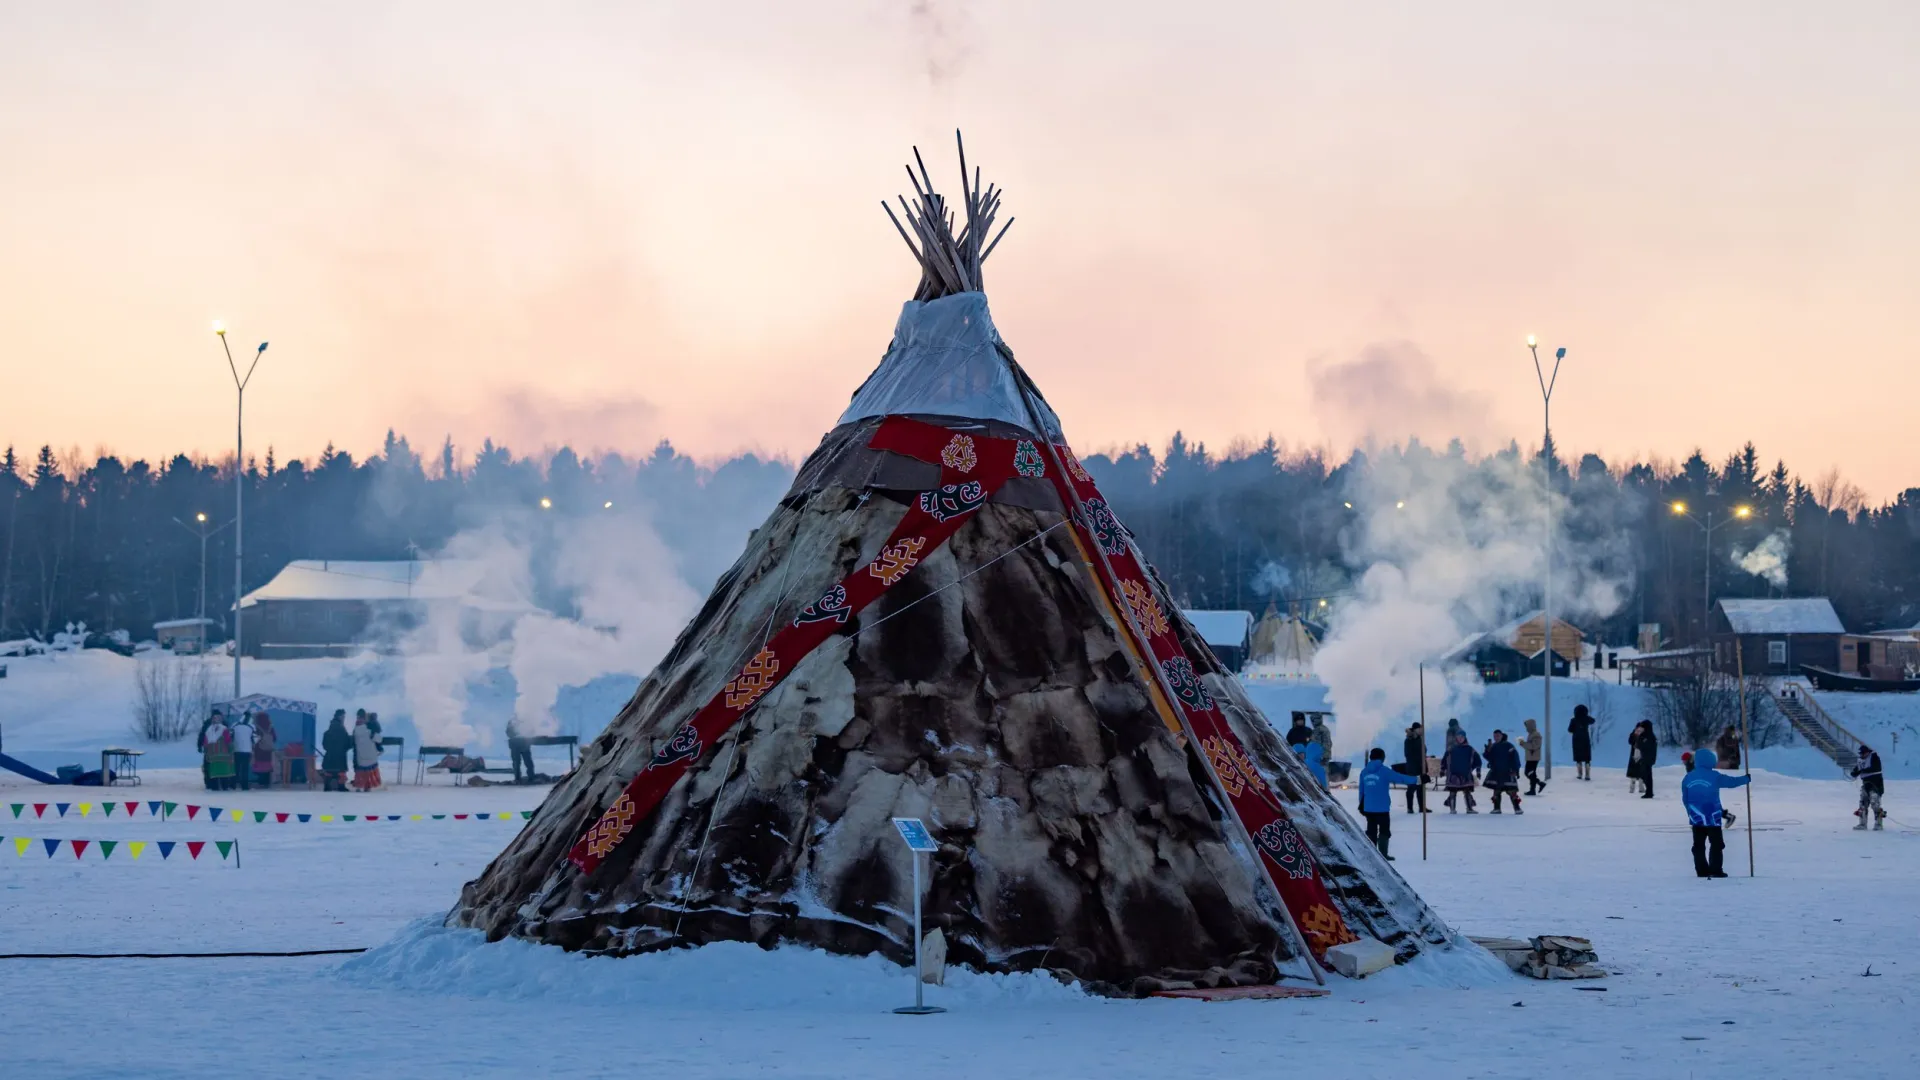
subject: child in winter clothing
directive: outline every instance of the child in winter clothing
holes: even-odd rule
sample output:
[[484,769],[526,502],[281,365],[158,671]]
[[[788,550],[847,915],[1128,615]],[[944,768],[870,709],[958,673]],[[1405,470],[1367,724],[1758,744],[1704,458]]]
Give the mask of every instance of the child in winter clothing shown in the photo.
[[1883,830],[1886,813],[1883,808],[1884,782],[1882,763],[1879,755],[1868,746],[1862,744],[1859,749],[1857,763],[1851,774],[1861,781],[1859,809],[1855,812],[1860,819],[1854,828],[1860,832],[1869,828],[1867,821],[1869,810],[1873,816],[1872,830]]
[[1360,809],[1367,823],[1367,835],[1386,859],[1393,860],[1389,852],[1392,798],[1391,786],[1394,782],[1415,787],[1421,783],[1420,778],[1403,774],[1388,768],[1384,762],[1385,754],[1383,749],[1376,747],[1369,752],[1369,758],[1361,773],[1358,784]]
[[1720,790],[1744,786],[1750,782],[1751,776],[1737,776],[1716,771],[1717,758],[1713,750],[1703,749],[1695,752],[1693,766],[1682,781],[1682,798],[1692,831],[1692,852],[1697,876],[1704,878],[1723,878],[1727,876],[1722,867],[1724,847],[1723,827],[1725,815],[1720,798]]
[[353,733],[354,765],[355,773],[352,786],[361,791],[370,791],[381,786],[379,767],[382,745],[378,736],[369,725],[369,717],[363,713],[357,716]]
[[1639,790],[1644,798],[1653,799],[1653,770],[1657,759],[1658,739],[1650,722],[1644,720],[1635,726],[1629,737],[1630,758],[1627,773],[1630,783],[1630,793]]
[[1518,793],[1518,781],[1521,759],[1517,749],[1503,731],[1495,730],[1484,760],[1487,772],[1485,786],[1493,791],[1493,814],[1501,814],[1501,797],[1503,793],[1511,800],[1515,815],[1523,814]]
[[1528,796],[1533,796],[1544,790],[1546,783],[1538,777],[1538,767],[1542,758],[1543,738],[1534,719],[1529,718],[1524,721],[1526,733],[1520,741],[1520,746],[1524,753],[1525,773],[1529,785]]
[[1444,757],[1444,765],[1448,795],[1445,801],[1450,813],[1458,813],[1455,803],[1457,796],[1464,794],[1468,814],[1475,814],[1474,786],[1482,764],[1480,755],[1469,745],[1465,733],[1460,731],[1454,738]]

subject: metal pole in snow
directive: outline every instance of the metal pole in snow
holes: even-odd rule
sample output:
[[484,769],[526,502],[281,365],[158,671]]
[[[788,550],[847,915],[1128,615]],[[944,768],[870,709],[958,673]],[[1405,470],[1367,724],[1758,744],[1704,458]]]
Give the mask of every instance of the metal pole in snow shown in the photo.
[[1755,877],[1751,779],[1751,749],[1749,744],[1747,711],[1744,678],[1743,645],[1736,639],[1735,647],[1737,676],[1739,683],[1739,695],[1743,773],[1749,781],[1745,786],[1747,834],[1749,853],[1749,878]]
[[915,1010],[924,1009],[924,973],[921,953],[923,940],[922,921],[922,891],[921,854],[916,851],[911,853],[913,865],[914,919],[914,962]]
[[1421,786],[1418,790],[1418,802],[1422,827],[1422,860],[1426,862],[1428,855],[1428,830],[1426,796],[1424,785],[1426,764],[1426,722],[1424,688],[1424,662],[1418,666],[1420,684],[1419,691],[1419,699],[1421,738],[1421,760],[1417,763],[1418,771],[1415,775],[1421,780]]

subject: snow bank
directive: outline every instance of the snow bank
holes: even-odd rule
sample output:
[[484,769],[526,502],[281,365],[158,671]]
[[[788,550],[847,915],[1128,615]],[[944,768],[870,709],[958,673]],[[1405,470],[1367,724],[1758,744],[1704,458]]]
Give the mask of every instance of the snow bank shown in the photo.
[[[715,943],[703,947],[619,958],[588,956],[512,938],[489,944],[479,931],[443,927],[438,916],[415,920],[391,940],[342,964],[340,977],[363,987],[418,991],[471,997],[601,1005],[762,1010],[823,1009],[839,1012],[862,1009],[884,1010],[911,1003],[913,986],[908,970],[878,957],[853,958],[792,946],[769,951],[747,943]],[[1045,975],[986,975],[949,967],[946,986],[925,988],[928,1003],[974,1007],[1097,999]]]

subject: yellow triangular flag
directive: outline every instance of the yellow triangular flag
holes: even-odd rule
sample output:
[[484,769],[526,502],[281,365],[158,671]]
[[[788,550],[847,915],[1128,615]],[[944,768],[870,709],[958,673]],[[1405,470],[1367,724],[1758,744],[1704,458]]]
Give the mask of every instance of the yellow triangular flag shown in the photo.
[[31,842],[31,838],[23,837],[15,838],[16,853],[20,857],[24,857],[27,849]]
[[423,819],[423,815],[415,814],[411,816],[411,820],[418,821]]
[[133,841],[135,842],[129,842],[127,846],[130,857],[135,860],[139,858],[147,842]]
[[330,822],[334,820],[333,815],[321,815],[319,819],[322,822]]
[[82,802],[78,804],[78,808],[80,815],[84,818],[88,816],[92,807],[91,803]]

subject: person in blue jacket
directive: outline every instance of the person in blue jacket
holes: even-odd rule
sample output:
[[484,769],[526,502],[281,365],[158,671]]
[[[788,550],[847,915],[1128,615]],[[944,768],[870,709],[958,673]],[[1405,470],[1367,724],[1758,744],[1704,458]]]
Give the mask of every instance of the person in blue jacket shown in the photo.
[[1721,789],[1743,787],[1752,779],[1746,775],[1737,776],[1716,771],[1717,758],[1713,750],[1701,749],[1695,753],[1693,766],[1682,781],[1682,800],[1688,815],[1692,833],[1692,851],[1696,875],[1702,878],[1723,878],[1728,876],[1722,868],[1724,846],[1723,827],[1725,816],[1720,795]]
[[1486,769],[1485,786],[1491,790],[1493,803],[1492,813],[1501,814],[1501,797],[1503,793],[1510,799],[1514,814],[1523,814],[1518,789],[1518,781],[1522,763],[1518,749],[1501,730],[1495,730],[1484,754]]
[[1400,773],[1389,768],[1385,763],[1385,750],[1376,746],[1371,750],[1358,782],[1361,813],[1367,822],[1367,835],[1386,859],[1393,861],[1389,851],[1393,799],[1391,785],[1395,783],[1416,786],[1421,782],[1419,778]]
[[1300,752],[1302,759],[1324,792],[1329,786],[1329,779],[1324,763],[1324,749],[1319,743],[1311,741],[1295,748]]

